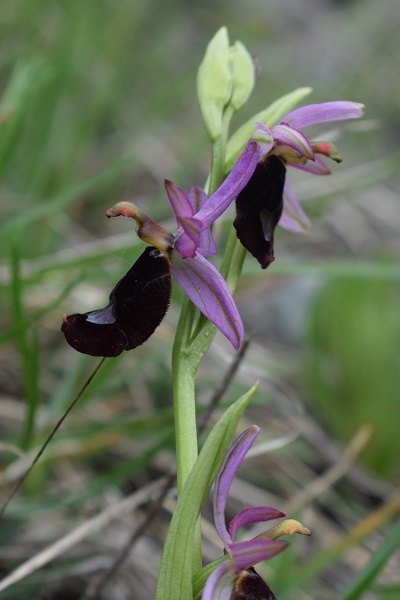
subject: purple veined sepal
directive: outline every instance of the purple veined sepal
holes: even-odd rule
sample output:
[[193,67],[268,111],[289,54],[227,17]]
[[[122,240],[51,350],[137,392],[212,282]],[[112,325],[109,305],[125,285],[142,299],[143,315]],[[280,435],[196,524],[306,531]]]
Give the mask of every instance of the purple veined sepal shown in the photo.
[[225,519],[225,512],[229,491],[234,477],[244,458],[260,431],[259,427],[254,425],[242,433],[233,444],[228,451],[221,468],[215,480],[213,500],[213,509],[215,526],[218,533],[225,546],[228,547],[233,541],[227,529]]
[[195,257],[196,251],[204,256],[208,256],[216,253],[216,247],[212,235],[210,227],[205,225],[195,214],[207,203],[208,197],[202,189],[197,187],[192,187],[189,191],[188,195],[178,186],[169,180],[165,180],[165,189],[171,205],[175,214],[178,226],[178,230],[175,235],[175,242],[174,247],[183,259]]
[[320,123],[359,118],[363,116],[365,108],[363,104],[349,101],[333,101],[324,103],[307,105],[293,110],[282,118],[281,123],[284,123],[295,129],[300,129],[304,127]]
[[246,146],[228,176],[214,194],[212,194],[208,200],[196,215],[203,223],[206,226],[210,226],[218,217],[222,215],[232,202],[248,183],[253,174],[260,156],[260,152],[258,144],[254,141],[250,141]]
[[82,353],[94,356],[111,357],[118,356],[124,350],[128,350],[138,347],[150,337],[161,322],[165,315],[169,306],[172,286],[171,279],[171,267],[169,257],[153,247],[147,247],[128,272],[116,285],[109,296],[110,303],[104,308],[81,314],[65,315],[63,319],[62,330],[68,343],[76,350]]
[[170,181],[165,180],[165,189],[171,205],[175,214],[178,226],[178,230],[175,236],[176,240],[174,246],[183,259],[194,257],[197,249],[199,245],[201,232],[204,227],[202,221],[194,217],[195,212],[192,204],[189,198],[181,188]]
[[171,258],[173,276],[189,298],[196,306],[225,336],[232,344],[237,351],[240,346],[244,336],[244,327],[236,305],[226,282],[215,266],[198,253],[194,258],[182,259],[178,252],[172,252]]
[[[206,257],[217,254],[217,249],[212,234],[210,226],[205,226],[200,233],[199,244],[197,250],[202,256]],[[199,212],[205,205],[209,199],[207,195],[201,187],[193,187],[189,189],[188,197],[195,211],[195,214]]]
[[310,229],[311,223],[301,206],[287,181],[286,180],[283,195],[283,211],[279,223],[282,228],[295,233],[305,233]]

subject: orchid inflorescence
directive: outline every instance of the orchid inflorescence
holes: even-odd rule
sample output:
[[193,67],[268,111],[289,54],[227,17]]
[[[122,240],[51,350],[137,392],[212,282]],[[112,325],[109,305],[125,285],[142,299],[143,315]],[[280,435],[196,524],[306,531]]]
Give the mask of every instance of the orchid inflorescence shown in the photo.
[[[301,88],[284,96],[244,124],[229,138],[230,117],[246,103],[254,84],[254,66],[250,54],[240,42],[230,45],[226,28],[221,28],[211,41],[198,71],[197,88],[199,103],[206,131],[212,144],[212,166],[206,189],[192,187],[187,193],[171,181],[165,180],[165,191],[176,218],[176,232],[167,230],[130,201],[119,202],[107,211],[107,217],[123,216],[134,219],[137,236],[148,245],[128,272],[113,288],[107,307],[82,314],[63,315],[62,330],[68,343],[79,352],[95,356],[115,357],[144,343],[160,324],[169,307],[173,277],[186,294],[176,332],[172,354],[172,374],[176,445],[178,501],[166,538],[156,593],[157,600],[233,600],[275,600],[274,593],[254,569],[255,565],[276,555],[288,545],[280,537],[294,532],[310,535],[309,530],[290,518],[251,540],[238,540],[238,530],[248,525],[285,517],[282,511],[266,506],[244,508],[226,527],[225,509],[232,480],[259,431],[257,426],[250,427],[228,448],[239,419],[255,391],[256,385],[229,407],[213,428],[199,455],[197,445],[195,378],[200,362],[207,352],[216,330],[220,330],[237,351],[243,341],[244,327],[232,293],[240,274],[246,250],[266,269],[275,260],[274,235],[277,225],[296,233],[308,231],[310,223],[286,179],[287,167],[293,167],[315,175],[326,175],[330,171],[320,156],[341,162],[336,149],[330,142],[310,140],[302,130],[312,125],[362,117],[364,106],[355,102],[339,101],[295,107],[311,89]],[[214,524],[224,547],[224,556],[214,564],[201,568],[201,540],[196,524],[214,479]],[[211,228],[234,201],[236,212],[220,272],[208,258],[218,253]]]
[[340,101],[305,106],[289,113],[276,125],[270,129],[264,123],[255,123],[256,129],[230,173],[219,187],[209,198],[202,188],[192,187],[187,195],[181,188],[169,181],[165,181],[165,188],[179,227],[173,235],[130,202],[119,202],[107,211],[108,218],[121,215],[135,219],[137,235],[153,247],[152,251],[147,249],[111,292],[109,304],[103,309],[63,317],[62,329],[69,344],[80,352],[96,356],[117,356],[124,350],[133,349],[146,341],[160,323],[168,309],[171,291],[171,273],[192,302],[229,340],[237,351],[242,341],[244,333],[243,324],[227,283],[213,264],[206,258],[217,251],[211,232],[211,226],[236,199],[236,217],[233,223],[240,243],[266,268],[275,259],[273,242],[274,230],[278,224],[287,229],[296,232],[306,230],[310,223],[286,180],[286,166],[292,166],[314,174],[328,174],[329,170],[317,154],[340,161],[334,146],[326,142],[312,142],[298,129],[317,123],[362,117],[364,107],[358,103]]

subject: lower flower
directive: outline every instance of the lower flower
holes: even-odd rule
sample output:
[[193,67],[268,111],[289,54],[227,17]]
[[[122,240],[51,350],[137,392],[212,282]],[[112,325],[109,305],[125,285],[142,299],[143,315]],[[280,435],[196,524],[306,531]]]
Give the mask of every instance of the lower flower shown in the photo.
[[123,350],[130,350],[144,343],[152,334],[161,322],[165,315],[169,306],[172,286],[170,261],[168,257],[154,247],[147,247],[125,276],[116,284],[109,297],[110,303],[104,308],[81,314],[64,315],[61,329],[65,336],[67,342],[76,350],[82,353],[94,356],[115,357],[121,354]]
[[235,541],[236,532],[245,525],[277,519],[286,516],[280,511],[271,507],[263,506],[246,508],[238,513],[230,523],[227,530],[225,519],[225,511],[229,490],[233,479],[246,454],[260,431],[260,428],[254,425],[241,434],[228,451],[224,462],[215,480],[213,504],[214,510],[214,518],[216,529],[224,545],[226,560],[219,564],[209,577],[203,591],[202,600],[277,600],[268,586],[254,569],[254,565],[275,556],[288,546],[287,542],[282,542],[278,539],[284,535],[296,533],[311,535],[310,531],[297,521],[291,519],[285,520],[255,538],[245,541]]

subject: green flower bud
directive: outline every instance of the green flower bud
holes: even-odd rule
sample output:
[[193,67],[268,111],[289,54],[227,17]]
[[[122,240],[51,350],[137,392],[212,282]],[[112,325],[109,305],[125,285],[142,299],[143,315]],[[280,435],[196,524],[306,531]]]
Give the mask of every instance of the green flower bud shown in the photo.
[[245,46],[237,40],[234,45],[230,47],[231,68],[232,76],[232,95],[229,101],[229,103],[235,111],[238,111],[247,101],[253,89],[255,81],[255,70],[252,58]]
[[228,35],[226,27],[222,27],[214,36],[208,44],[205,55],[198,70],[197,79],[197,91],[200,108],[207,133],[211,141],[214,142],[222,135],[222,118],[224,110],[229,101],[232,89],[232,77],[230,60],[231,60]]

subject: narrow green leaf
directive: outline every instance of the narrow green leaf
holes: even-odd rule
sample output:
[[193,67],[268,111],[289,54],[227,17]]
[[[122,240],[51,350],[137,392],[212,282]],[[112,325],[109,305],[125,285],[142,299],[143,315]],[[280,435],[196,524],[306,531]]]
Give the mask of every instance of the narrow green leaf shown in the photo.
[[208,564],[195,574],[193,580],[193,600],[201,600],[203,590],[207,581],[210,576],[218,566],[222,564],[228,557],[225,555],[213,562]]
[[18,62],[15,66],[7,87],[2,97],[0,104],[0,118],[5,122],[1,124],[0,147],[0,172],[1,174],[11,158],[20,134],[35,91],[41,84],[44,78],[49,71],[43,61],[32,59],[26,63]]
[[23,284],[20,274],[20,262],[18,245],[13,243],[11,254],[11,275],[12,277],[10,289],[11,303],[13,314],[14,325],[17,331],[16,338],[20,358],[21,366],[22,381],[26,405],[25,408],[25,420],[21,434],[21,446],[25,449],[29,448],[32,440],[34,429],[36,410],[39,403],[39,344],[36,330],[28,331],[28,326],[18,329],[18,323],[29,322],[25,314],[23,295]]
[[193,535],[198,517],[231,442],[236,427],[240,417],[250,401],[257,388],[257,383],[245,394],[229,407],[211,431],[188,478],[172,518],[164,547],[158,580],[156,600],[187,600],[192,597],[193,592],[192,587],[191,551],[193,540]]
[[400,520],[392,527],[390,532],[377,551],[373,555],[371,559],[358,575],[351,585],[339,599],[340,600],[357,600],[362,597],[363,593],[367,591],[371,583],[384,566],[390,557],[398,548],[400,544]]

